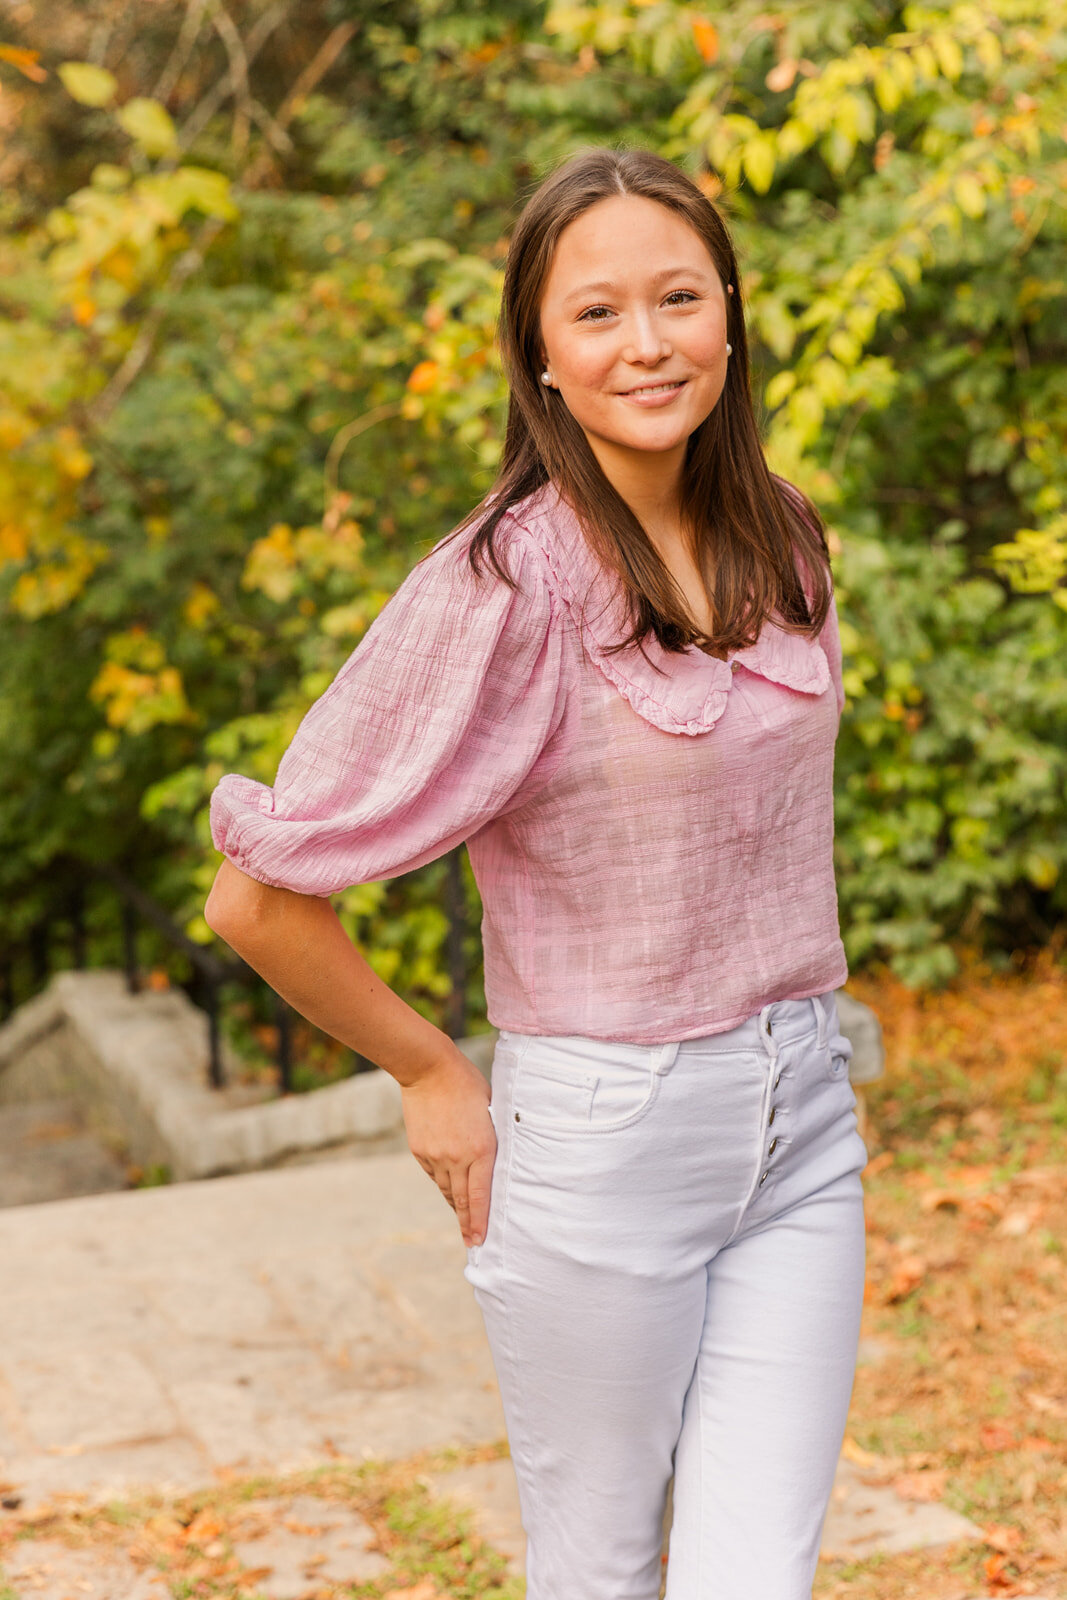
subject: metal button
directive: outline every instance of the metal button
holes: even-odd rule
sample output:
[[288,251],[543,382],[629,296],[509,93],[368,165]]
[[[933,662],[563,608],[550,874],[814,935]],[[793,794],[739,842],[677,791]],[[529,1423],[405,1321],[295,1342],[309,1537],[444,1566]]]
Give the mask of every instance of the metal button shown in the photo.
[[759,1180],[759,1186],[762,1186],[764,1182],[765,1182],[769,1175],[768,1171],[764,1171]]
[[768,1155],[772,1155],[777,1145],[778,1141],[776,1136],[772,1141],[769,1147],[768,1151]]
[[768,1122],[768,1127],[774,1122],[776,1114],[776,1108],[772,1108],[769,1115]]
[[521,1116],[517,1111],[514,1115],[514,1120],[517,1122],[521,1122]]
[[777,1088],[780,1082],[781,1073],[779,1073],[775,1078],[773,1087]]
[[736,661],[731,661],[730,665],[732,673],[739,670],[740,663]]

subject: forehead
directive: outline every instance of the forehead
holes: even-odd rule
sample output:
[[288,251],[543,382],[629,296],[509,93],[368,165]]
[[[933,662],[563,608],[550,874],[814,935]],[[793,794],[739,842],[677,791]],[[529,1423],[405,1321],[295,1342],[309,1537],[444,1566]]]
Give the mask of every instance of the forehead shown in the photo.
[[700,272],[706,277],[717,276],[715,264],[703,239],[683,216],[659,202],[638,196],[620,195],[598,201],[563,230],[556,244],[544,288],[544,298],[557,303],[589,281],[607,281],[635,287],[652,281],[668,269],[677,267]]

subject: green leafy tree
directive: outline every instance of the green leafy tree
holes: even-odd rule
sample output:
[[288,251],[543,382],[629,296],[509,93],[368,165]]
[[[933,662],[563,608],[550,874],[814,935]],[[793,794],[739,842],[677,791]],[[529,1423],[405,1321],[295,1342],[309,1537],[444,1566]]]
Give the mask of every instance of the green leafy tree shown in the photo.
[[[213,868],[205,806],[216,777],[236,767],[269,781],[296,723],[416,558],[461,517],[493,480],[505,405],[494,327],[507,234],[524,196],[546,169],[583,143],[646,143],[680,161],[724,210],[738,241],[770,462],[814,495],[830,525],[848,670],[838,773],[839,888],[851,959],[886,959],[914,982],[945,976],[966,943],[994,949],[1046,940],[1064,923],[1067,765],[1064,311],[1065,7],[994,2],[932,9],[742,5],[703,15],[673,0],[595,5],[412,3],[246,7],[238,24],[222,4],[160,4],[146,26],[108,0],[83,8],[51,6],[47,41],[39,9],[0,55],[14,131],[5,157],[0,312],[0,709],[8,767],[0,800],[1,874],[9,929],[41,868],[62,852],[121,862],[194,928]],[[344,914],[383,975],[439,1019],[446,989],[440,865],[408,879],[349,892]]]

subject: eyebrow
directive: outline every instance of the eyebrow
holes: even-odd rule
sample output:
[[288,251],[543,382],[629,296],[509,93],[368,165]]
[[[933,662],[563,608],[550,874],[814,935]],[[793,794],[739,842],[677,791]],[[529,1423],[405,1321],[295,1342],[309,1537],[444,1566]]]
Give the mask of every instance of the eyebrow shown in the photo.
[[[708,279],[709,275],[705,269],[685,265],[672,267],[654,275],[652,281],[657,284],[677,276],[688,276],[695,279]],[[565,296],[562,303],[566,305],[574,300],[605,291],[610,292],[618,289],[619,285],[611,281],[601,281],[587,284]]]

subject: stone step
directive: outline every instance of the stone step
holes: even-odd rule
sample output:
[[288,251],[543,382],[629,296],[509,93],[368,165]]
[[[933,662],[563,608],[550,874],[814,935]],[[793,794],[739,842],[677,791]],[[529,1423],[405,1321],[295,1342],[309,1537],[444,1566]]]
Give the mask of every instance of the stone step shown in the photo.
[[84,1107],[72,1098],[49,1098],[22,1104],[0,1105],[0,1207],[11,1207],[126,1189],[130,1187],[127,1166],[117,1151],[109,1147],[89,1125]]

